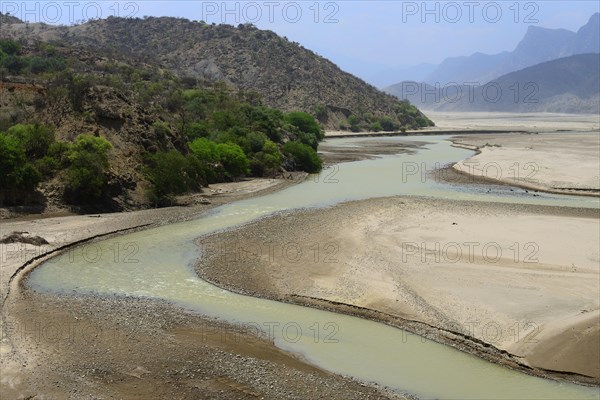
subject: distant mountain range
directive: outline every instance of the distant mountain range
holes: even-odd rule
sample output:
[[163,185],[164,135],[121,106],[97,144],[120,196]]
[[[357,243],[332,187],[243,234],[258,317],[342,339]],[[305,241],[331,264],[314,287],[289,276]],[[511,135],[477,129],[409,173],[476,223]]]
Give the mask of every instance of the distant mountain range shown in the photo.
[[433,86],[425,83],[405,82],[388,87],[388,92],[404,98],[424,109],[433,109],[439,111],[487,111],[510,112],[546,112],[569,113],[600,113],[600,53],[576,55],[546,62],[504,75],[484,85],[474,86],[465,85]]
[[432,84],[438,83],[442,86],[452,82],[463,84],[475,82],[481,85],[505,74],[547,61],[579,54],[600,52],[600,14],[596,13],[589,19],[588,23],[579,29],[577,33],[563,29],[550,29],[534,26],[530,26],[525,36],[513,51],[490,55],[479,53],[464,57],[449,58],[444,61],[430,74],[422,81]]
[[406,81],[386,87],[385,91],[425,109],[462,111],[551,112],[580,113],[600,113],[598,97],[600,90],[599,84],[600,70],[598,61],[600,57],[600,14],[596,13],[577,33],[562,29],[551,29],[531,27],[514,51],[491,55],[476,53],[470,56],[447,59],[422,82]]

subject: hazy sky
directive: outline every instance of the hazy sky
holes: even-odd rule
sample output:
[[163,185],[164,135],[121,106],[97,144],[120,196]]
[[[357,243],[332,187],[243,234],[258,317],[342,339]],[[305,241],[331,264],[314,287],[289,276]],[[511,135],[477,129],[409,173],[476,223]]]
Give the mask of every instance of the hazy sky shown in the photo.
[[174,16],[210,22],[234,24],[250,22],[263,29],[270,29],[330,59],[347,71],[366,77],[386,68],[424,63],[438,63],[447,57],[471,54],[475,52],[494,53],[513,49],[531,25],[553,28],[563,28],[576,31],[600,8],[598,1],[426,1],[278,1],[274,0],[229,2],[213,1],[62,1],[28,2],[2,0],[0,10],[30,21],[53,23],[70,23],[98,16],[103,17],[117,14],[121,16]]

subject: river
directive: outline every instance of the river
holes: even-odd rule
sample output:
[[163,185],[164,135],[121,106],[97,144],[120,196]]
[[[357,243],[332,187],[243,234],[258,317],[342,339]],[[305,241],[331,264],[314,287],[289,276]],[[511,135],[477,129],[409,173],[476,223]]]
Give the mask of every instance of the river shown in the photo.
[[[457,185],[440,182],[421,173],[434,167],[436,162],[442,165],[470,157],[472,151],[452,147],[446,136],[378,138],[377,141],[426,142],[425,147],[412,154],[385,156],[376,159],[340,164],[300,184],[275,193],[218,207],[202,218],[117,237],[74,249],[44,263],[33,271],[26,282],[37,291],[105,295],[132,295],[166,300],[198,313],[230,322],[248,325],[272,337],[278,347],[300,354],[308,361],[327,370],[414,394],[421,398],[468,399],[598,399],[598,389],[534,377],[496,365],[446,346],[373,321],[231,293],[199,279],[192,268],[203,252],[195,243],[197,238],[213,232],[234,227],[277,212],[301,208],[323,207],[344,201],[398,195],[425,196],[449,199],[599,208],[599,199],[590,197],[527,193],[504,186],[488,189],[475,185]],[[367,139],[343,139],[335,142],[336,146],[358,146]]]

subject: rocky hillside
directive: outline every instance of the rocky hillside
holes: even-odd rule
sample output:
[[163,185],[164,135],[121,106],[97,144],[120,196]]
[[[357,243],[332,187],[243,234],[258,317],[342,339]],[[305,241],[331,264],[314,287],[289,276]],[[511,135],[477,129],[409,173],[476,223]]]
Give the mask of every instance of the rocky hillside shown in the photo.
[[227,25],[214,25],[175,18],[160,18],[128,19],[112,17],[71,27],[59,27],[40,24],[3,24],[2,35],[22,40],[36,38],[51,43],[60,43],[115,57],[134,59],[158,65],[180,76],[192,77],[210,82],[223,81],[236,88],[257,91],[262,97],[266,105],[287,111],[298,110],[317,113],[320,121],[327,128],[338,129],[350,115],[370,114],[390,117],[402,126],[417,126],[413,118],[397,110],[398,100],[340,69],[333,63],[296,43],[291,42],[270,31],[260,30],[250,25],[231,26]]
[[332,63],[272,33],[249,26],[215,26],[171,18],[125,19],[113,18],[70,27],[26,24],[14,18],[0,17],[0,206],[36,205],[40,210],[66,207],[78,210],[120,210],[173,203],[173,196],[197,191],[212,183],[235,180],[250,176],[275,176],[286,171],[318,172],[322,166],[316,152],[324,127],[381,130],[412,129],[432,124],[416,107],[379,91],[339,69]]

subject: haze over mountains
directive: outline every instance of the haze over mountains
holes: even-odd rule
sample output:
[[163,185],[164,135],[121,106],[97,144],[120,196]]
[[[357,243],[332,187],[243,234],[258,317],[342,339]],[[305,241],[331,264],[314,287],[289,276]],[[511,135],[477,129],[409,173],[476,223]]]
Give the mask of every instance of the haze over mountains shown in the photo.
[[[600,112],[598,97],[600,74],[598,64],[600,49],[600,14],[596,13],[589,19],[588,23],[575,32],[562,29],[553,29],[531,26],[514,51],[491,55],[476,53],[470,56],[447,59],[421,83],[403,82],[389,86],[383,90],[427,109],[462,111],[489,111],[530,112],[537,111],[579,113]],[[502,92],[501,98],[492,102],[497,90]],[[485,90],[489,90],[489,95],[484,95]],[[493,92],[490,86],[496,87]]]

